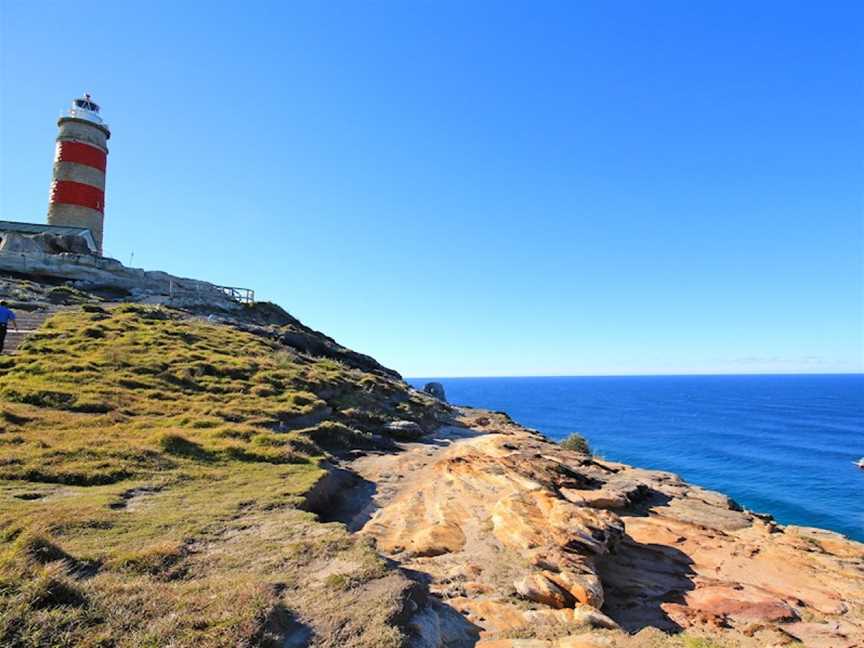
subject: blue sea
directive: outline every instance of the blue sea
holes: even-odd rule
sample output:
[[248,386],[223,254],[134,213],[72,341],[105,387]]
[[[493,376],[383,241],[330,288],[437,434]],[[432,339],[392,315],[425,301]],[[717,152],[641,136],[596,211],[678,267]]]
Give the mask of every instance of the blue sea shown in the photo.
[[442,383],[451,403],[505,411],[519,422],[559,441],[574,431],[586,436],[594,452],[610,460],[678,473],[689,482],[726,493],[751,510],[772,514],[781,523],[827,528],[864,542],[864,472],[852,463],[864,455],[864,375],[754,375],[748,376],[706,376],[495,378],[415,378],[408,381],[419,388],[432,379]]

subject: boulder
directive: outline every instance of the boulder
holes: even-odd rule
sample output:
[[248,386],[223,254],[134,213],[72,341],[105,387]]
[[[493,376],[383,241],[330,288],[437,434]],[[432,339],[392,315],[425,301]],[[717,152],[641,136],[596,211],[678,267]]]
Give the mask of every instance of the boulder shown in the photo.
[[389,422],[384,425],[384,430],[391,436],[398,439],[415,439],[423,435],[424,432],[420,425],[415,422],[407,420],[398,420]]
[[554,608],[572,608],[576,602],[572,595],[567,591],[541,573],[536,573],[525,576],[515,581],[513,585],[517,593],[527,599]]
[[429,382],[424,386],[423,391],[426,393],[431,395],[439,400],[443,402],[447,402],[446,396],[444,388],[442,384],[437,382]]

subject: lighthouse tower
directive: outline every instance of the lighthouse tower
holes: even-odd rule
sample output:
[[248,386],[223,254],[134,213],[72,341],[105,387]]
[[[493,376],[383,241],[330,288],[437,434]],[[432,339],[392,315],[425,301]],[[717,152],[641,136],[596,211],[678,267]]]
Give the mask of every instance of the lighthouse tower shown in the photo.
[[71,109],[58,120],[58,132],[47,219],[49,225],[84,227],[91,231],[100,255],[102,253],[105,194],[105,177],[110,130],[99,114],[100,109],[88,93],[73,101]]

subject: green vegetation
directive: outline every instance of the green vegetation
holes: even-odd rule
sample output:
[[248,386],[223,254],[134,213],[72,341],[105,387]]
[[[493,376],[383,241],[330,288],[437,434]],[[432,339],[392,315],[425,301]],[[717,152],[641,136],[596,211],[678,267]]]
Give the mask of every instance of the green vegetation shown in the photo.
[[725,645],[717,642],[711,639],[699,637],[686,636],[682,636],[681,640],[684,648],[725,648]]
[[565,449],[585,454],[591,454],[591,450],[587,441],[584,437],[577,433],[572,433],[560,443],[561,447]]
[[271,645],[290,624],[309,623],[311,632],[332,638],[332,645],[397,646],[402,638],[393,623],[409,583],[386,568],[371,547],[349,536],[340,525],[321,523],[303,509],[305,493],[325,475],[320,463],[330,450],[378,442],[381,423],[399,418],[422,422],[429,416],[430,404],[399,381],[354,369],[333,360],[304,356],[265,338],[161,309],[127,305],[109,311],[92,306],[56,315],[14,355],[0,358],[0,644],[7,646],[212,646]]
[[64,285],[54,287],[48,290],[45,297],[50,303],[59,304],[84,304],[93,301],[94,297],[73,287]]

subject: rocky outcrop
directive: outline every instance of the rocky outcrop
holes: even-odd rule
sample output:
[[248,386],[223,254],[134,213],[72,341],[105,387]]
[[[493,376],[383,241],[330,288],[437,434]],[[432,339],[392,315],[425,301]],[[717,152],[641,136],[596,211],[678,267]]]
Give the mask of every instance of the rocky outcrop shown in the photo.
[[138,301],[147,301],[151,303],[168,303],[179,308],[207,305],[212,309],[236,310],[242,306],[217,287],[207,282],[174,276],[160,271],[149,271],[127,267],[115,259],[84,254],[77,254],[68,252],[51,253],[32,251],[17,253],[6,251],[0,253],[0,274],[12,273],[31,278],[43,278],[58,279],[69,282],[76,288],[91,291],[107,291],[119,296],[131,297]]
[[0,253],[29,254],[53,254],[70,253],[76,255],[91,255],[92,253],[87,243],[83,237],[72,234],[55,234],[51,233],[27,234],[16,232],[2,232],[0,239]]
[[415,439],[421,436],[424,432],[420,425],[413,421],[405,420],[387,422],[384,426],[385,431],[391,436],[398,439]]
[[429,382],[424,386],[423,391],[428,394],[442,401],[443,403],[447,401],[445,392],[444,388],[442,384],[438,382]]
[[331,338],[298,324],[290,324],[276,334],[281,343],[308,354],[332,358],[359,369],[383,374],[396,379],[401,379],[400,375],[394,370],[384,367],[370,356],[353,351],[338,344]]
[[[688,632],[728,640],[740,646],[786,645],[795,640],[816,648],[860,646],[864,638],[864,546],[829,532],[776,525],[770,518],[746,511],[723,495],[684,483],[674,474],[639,469],[567,451],[500,415],[463,410],[462,427],[443,429],[424,443],[403,444],[403,454],[361,457],[352,464],[372,499],[365,502],[363,516],[349,526],[375,541],[379,551],[427,585],[436,603],[424,611],[417,633],[434,626],[435,632],[416,645],[492,648],[657,645],[643,642],[646,632]],[[453,610],[466,622],[453,625]],[[429,614],[442,617],[432,624]]]

